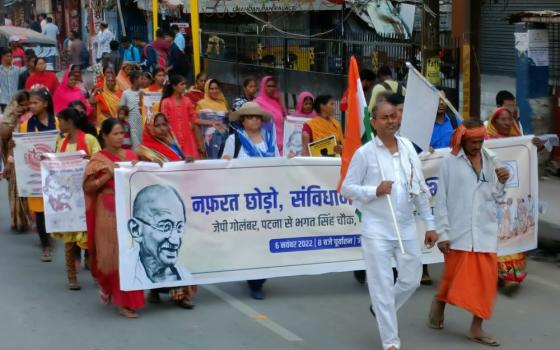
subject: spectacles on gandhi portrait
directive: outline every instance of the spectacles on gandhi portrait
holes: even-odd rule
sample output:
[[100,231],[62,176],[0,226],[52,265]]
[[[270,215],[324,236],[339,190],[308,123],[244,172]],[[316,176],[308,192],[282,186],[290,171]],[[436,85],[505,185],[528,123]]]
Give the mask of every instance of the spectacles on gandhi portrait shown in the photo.
[[175,231],[176,231],[178,235],[182,235],[184,231],[184,224],[181,220],[175,223],[170,220],[162,220],[158,222],[155,226],[137,217],[133,217],[138,221],[148,226],[169,236]]

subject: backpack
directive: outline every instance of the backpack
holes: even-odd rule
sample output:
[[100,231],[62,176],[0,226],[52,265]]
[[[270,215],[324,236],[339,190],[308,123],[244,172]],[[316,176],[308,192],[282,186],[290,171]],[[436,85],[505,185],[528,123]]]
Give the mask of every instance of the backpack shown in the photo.
[[[242,146],[241,141],[241,140],[238,133],[236,132],[234,132],[234,153],[233,158],[237,158],[240,152],[241,146]],[[225,142],[223,142],[220,148],[219,152],[219,156],[220,160],[222,158],[225,145]]]
[[144,51],[143,54],[146,59],[149,57],[148,54],[148,48],[152,48],[156,55],[155,66],[154,68],[157,67],[165,68],[167,65],[166,59],[154,48],[152,44],[148,44],[144,47]]
[[[401,83],[398,83],[397,91],[395,93],[400,95],[403,96],[403,87]],[[390,86],[387,82],[384,82],[380,83],[385,89],[386,91],[390,91],[393,92]]]

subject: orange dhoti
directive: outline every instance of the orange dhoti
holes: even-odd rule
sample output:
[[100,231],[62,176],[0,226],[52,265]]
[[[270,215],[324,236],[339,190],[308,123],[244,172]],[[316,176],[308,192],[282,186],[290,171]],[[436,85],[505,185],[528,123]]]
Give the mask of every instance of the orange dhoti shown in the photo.
[[490,319],[492,313],[494,301],[497,293],[497,284],[498,280],[497,267],[497,253],[486,253],[451,250],[443,256],[445,260],[444,273],[436,298],[443,302],[463,308],[474,314],[476,316],[486,320]]

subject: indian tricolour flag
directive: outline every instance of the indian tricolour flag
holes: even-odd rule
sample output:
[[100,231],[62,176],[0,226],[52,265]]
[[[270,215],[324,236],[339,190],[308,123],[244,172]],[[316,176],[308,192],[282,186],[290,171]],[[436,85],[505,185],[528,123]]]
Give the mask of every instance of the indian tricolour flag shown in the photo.
[[339,191],[345,178],[351,159],[358,148],[372,139],[372,134],[369,113],[359,74],[359,70],[357,62],[353,55],[350,62],[348,78],[347,111],[345,129],[345,135],[344,146],[342,156],[341,176],[338,186]]

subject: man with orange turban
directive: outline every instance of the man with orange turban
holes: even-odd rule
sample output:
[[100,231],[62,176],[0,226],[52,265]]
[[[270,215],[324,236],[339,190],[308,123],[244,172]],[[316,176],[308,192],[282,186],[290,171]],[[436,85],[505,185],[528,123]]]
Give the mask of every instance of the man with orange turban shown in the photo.
[[486,131],[481,120],[466,120],[453,134],[451,145],[451,155],[444,160],[440,170],[435,210],[436,225],[439,236],[438,248],[443,252],[445,262],[444,275],[431,307],[428,326],[435,329],[443,329],[445,304],[451,304],[465,309],[474,315],[468,335],[469,340],[491,346],[498,346],[499,342],[482,330],[482,321],[490,319],[497,290],[497,264],[498,224],[496,216],[496,208],[505,196],[505,184],[509,176],[508,169],[498,166],[499,162],[493,153],[483,147]]

